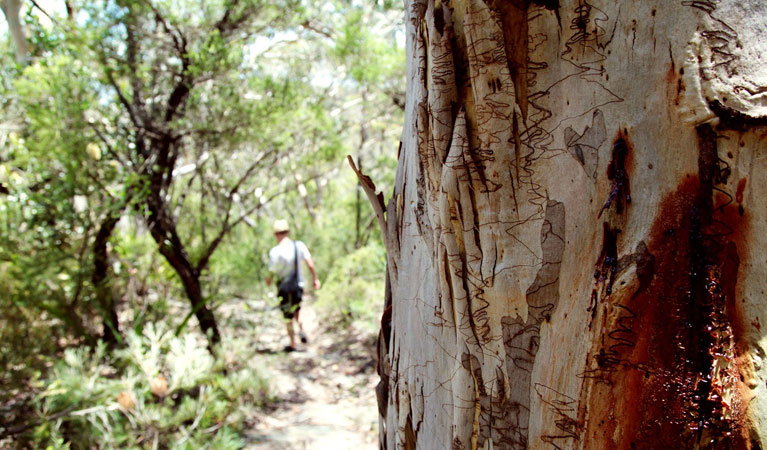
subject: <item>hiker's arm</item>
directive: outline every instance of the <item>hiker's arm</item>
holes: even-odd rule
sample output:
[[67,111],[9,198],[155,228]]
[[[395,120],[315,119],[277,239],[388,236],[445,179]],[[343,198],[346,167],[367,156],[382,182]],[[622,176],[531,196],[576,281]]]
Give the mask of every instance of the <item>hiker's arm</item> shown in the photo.
[[316,274],[315,266],[311,256],[307,255],[304,259],[308,268],[311,273],[313,280],[313,286],[315,290],[320,288],[321,284]]
[[274,264],[271,258],[269,264],[268,269],[268,273],[265,280],[267,285],[267,286],[271,286],[273,279],[274,272],[273,271]]

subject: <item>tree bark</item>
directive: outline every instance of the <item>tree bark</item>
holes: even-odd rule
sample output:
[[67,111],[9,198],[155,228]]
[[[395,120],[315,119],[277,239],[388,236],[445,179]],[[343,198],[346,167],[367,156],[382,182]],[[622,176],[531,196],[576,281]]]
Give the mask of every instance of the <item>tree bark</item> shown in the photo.
[[158,245],[159,251],[179,276],[193,312],[199,323],[201,330],[208,340],[210,351],[222,339],[212,310],[207,307],[200,280],[201,273],[205,268],[206,264],[199,268],[194,266],[177,233],[175,224],[159,191],[153,187],[155,183],[150,183],[151,192],[148,197],[147,205],[150,213],[147,218],[147,222],[151,235]]
[[21,0],[0,0],[0,7],[4,14],[15,50],[15,56],[17,64],[25,65],[29,58],[29,52],[28,45],[20,17]]
[[767,72],[763,60],[767,5],[760,1],[464,0],[407,0],[406,7],[408,66],[406,117],[393,196],[385,209],[370,180],[362,180],[379,216],[387,248],[390,306],[385,310],[379,344],[381,448],[433,449],[614,448],[763,448],[767,442],[767,350],[760,320],[767,316],[767,269],[759,249],[766,249],[767,185]]
[[64,0],[67,17],[67,19],[70,23],[74,23],[77,13],[77,8],[73,1],[71,0]]
[[93,247],[94,268],[91,279],[96,291],[96,302],[101,311],[103,326],[102,338],[107,344],[116,345],[120,339],[119,322],[116,309],[115,297],[110,276],[113,275],[108,261],[108,243],[115,228],[120,219],[120,215],[109,215],[101,224],[94,240]]

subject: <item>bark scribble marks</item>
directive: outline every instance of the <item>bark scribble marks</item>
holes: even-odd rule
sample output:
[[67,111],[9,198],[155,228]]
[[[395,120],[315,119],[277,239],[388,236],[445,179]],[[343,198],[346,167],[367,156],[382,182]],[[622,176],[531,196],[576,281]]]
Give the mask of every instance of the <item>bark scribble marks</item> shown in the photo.
[[493,399],[488,393],[482,373],[482,366],[478,358],[474,355],[464,352],[461,359],[463,368],[470,373],[474,382],[475,398],[475,406],[479,411],[478,423],[475,423],[478,440],[478,448],[483,447],[486,440],[491,438],[493,420],[491,404]]
[[[595,272],[595,287],[592,292],[589,310],[591,314],[589,329],[591,329],[601,299],[606,300],[610,298],[616,276],[623,273],[631,267],[635,266],[638,285],[635,296],[647,289],[655,273],[655,260],[644,241],[639,242],[634,253],[618,258],[617,239],[620,230],[612,228],[604,222],[603,246]],[[605,310],[611,313],[611,319],[602,329],[601,345],[598,351],[593,357],[597,367],[584,372],[581,376],[606,385],[612,385],[609,375],[623,366],[632,366],[632,368],[646,373],[649,370],[641,365],[633,365],[622,357],[622,350],[635,347],[634,319],[638,316],[628,305],[621,303],[620,297],[603,303]]]
[[[690,243],[691,252],[690,269],[691,300],[689,310],[689,317],[693,324],[692,330],[691,349],[688,353],[697,376],[695,394],[689,406],[698,410],[698,416],[688,422],[689,431],[697,433],[698,442],[710,442],[717,445],[735,443],[733,433],[737,425],[733,406],[739,375],[735,366],[735,340],[727,309],[727,297],[734,300],[739,259],[736,244],[728,239],[735,231],[733,219],[739,223],[739,216],[732,213],[733,207],[730,202],[715,209],[713,202],[715,185],[726,181],[729,169],[726,165],[723,169],[717,150],[716,133],[707,123],[697,127],[699,154],[699,170],[700,184],[691,214]],[[726,206],[731,218],[724,217]]]
[[430,2],[428,7],[434,9],[433,21],[427,20],[429,39],[428,43],[429,73],[428,114],[429,128],[428,139],[429,137],[427,173],[431,189],[436,190],[439,186],[441,167],[444,163],[451,145],[454,124],[458,114],[458,93],[454,54],[457,50],[452,43],[454,36],[450,11],[443,7],[439,7]]
[[710,14],[716,10],[716,1],[710,0],[684,0],[681,5],[692,7],[703,11]]
[[612,203],[615,202],[616,208],[616,212],[619,214],[623,213],[624,201],[626,205],[631,202],[629,177],[625,165],[625,160],[628,153],[628,148],[624,139],[620,137],[614,145],[612,151],[612,160],[608,166],[607,173],[608,179],[612,181],[612,186],[611,191],[606,202],[603,206],[598,215],[599,218],[605,210],[609,209]]
[[535,357],[538,351],[540,338],[540,325],[530,318],[528,323],[523,322],[519,315],[513,318],[506,316],[501,319],[501,324],[503,332],[503,342],[506,354],[506,368],[509,379],[513,380],[514,388],[510,393],[510,403],[514,407],[508,410],[508,419],[512,424],[511,434],[519,435],[518,444],[514,449],[527,449],[530,409],[530,396],[531,374]]
[[[484,190],[487,185],[481,174],[485,169],[485,162],[491,162],[493,157],[489,152],[472,153],[466,133],[465,113],[461,113],[457,118],[450,150],[445,165],[441,184],[446,194],[441,205],[443,241],[446,247],[451,278],[458,282],[453,287],[454,299],[466,307],[456,310],[457,320],[456,326],[461,330],[469,331],[469,343],[479,346],[490,341],[492,330],[489,324],[490,318],[487,311],[490,304],[486,298],[486,289],[492,286],[492,278],[482,276],[475,264],[482,259],[478,220],[480,216],[477,202],[483,199],[482,194],[492,192]],[[473,157],[485,159],[479,161]]]
[[[682,5],[702,11],[708,16],[708,20],[703,21],[698,33],[701,39],[699,74],[702,82],[718,85],[706,98],[710,110],[720,119],[719,128],[744,131],[754,127],[767,126],[767,115],[753,114],[761,109],[765,88],[762,77],[744,74],[761,73],[763,65],[753,54],[762,52],[757,43],[763,34],[761,27],[751,27],[742,23],[737,16],[718,11],[721,0],[683,0]],[[763,6],[756,6],[765,2],[754,2],[751,13],[755,15],[763,15]],[[727,23],[725,16],[730,16],[734,20],[733,25]],[[728,98],[735,100],[728,103]]]
[[[644,388],[655,391],[653,395],[643,394],[641,416],[647,421],[639,430],[637,438],[662,445],[702,443],[702,448],[739,448],[738,419],[742,405],[737,393],[738,376],[734,358],[735,344],[727,306],[734,299],[739,261],[736,245],[731,241],[738,229],[732,205],[715,209],[711,201],[713,166],[701,164],[699,177],[685,183],[664,202],[663,215],[656,224],[655,238],[651,246],[656,250],[660,271],[647,295],[636,298],[635,303],[651,301],[639,313],[656,317],[654,321],[645,317],[641,322],[651,327],[650,336],[640,335],[641,344],[648,347],[648,363],[657,369],[646,381]],[[707,155],[703,144],[700,163],[717,160]],[[667,349],[654,342],[670,342]]]
[[577,399],[557,391],[541,384],[535,383],[535,391],[543,404],[554,411],[557,418],[554,423],[556,430],[551,433],[542,435],[541,440],[549,444],[555,449],[568,448],[561,441],[569,439],[577,439],[580,435],[582,427],[580,422],[572,416],[576,415]]
[[604,115],[598,108],[593,113],[591,126],[585,128],[582,134],[579,134],[570,127],[566,128],[564,132],[565,143],[567,147],[567,151],[580,163],[587,175],[596,181],[599,158],[599,148],[606,139],[606,129]]
[[410,16],[411,16],[411,20],[415,22],[423,20],[426,14],[427,6],[427,0],[414,0],[411,5]]
[[[572,18],[568,27],[570,34],[564,45],[565,49],[560,55],[561,61],[577,69],[578,77],[570,80],[566,79],[560,80],[563,94],[567,96],[571,92],[584,92],[589,91],[594,97],[595,101],[587,111],[582,111],[581,114],[609,104],[623,101],[623,99],[608,87],[609,75],[606,71],[605,65],[609,52],[607,48],[611,43],[615,34],[615,27],[611,32],[602,26],[612,19],[603,11],[585,0],[579,0],[574,8],[569,14]],[[533,99],[532,104],[537,104],[537,99]],[[590,80],[586,83],[580,82]]]
[[[525,322],[520,316],[513,317],[506,316],[501,319],[504,348],[506,352],[506,370],[508,377],[514,384],[505,408],[511,429],[505,433],[509,441],[515,444],[508,448],[519,449],[527,449],[528,437],[531,381],[532,370],[540,341],[540,330],[543,322],[550,322],[553,313],[559,301],[559,276],[565,244],[565,209],[563,203],[551,200],[547,200],[544,223],[541,230],[541,242],[543,261],[534,281],[527,290],[528,316]],[[555,398],[546,395],[541,397],[543,402],[549,404],[560,415],[564,414],[567,418],[561,420],[573,420],[561,410],[555,409],[560,406]],[[554,424],[560,431],[550,433],[550,437],[561,436],[561,424]]]

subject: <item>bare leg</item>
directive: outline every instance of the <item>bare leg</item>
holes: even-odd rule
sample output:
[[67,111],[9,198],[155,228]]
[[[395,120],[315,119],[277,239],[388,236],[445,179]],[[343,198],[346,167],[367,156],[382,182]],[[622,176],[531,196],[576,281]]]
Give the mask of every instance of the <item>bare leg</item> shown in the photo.
[[301,321],[299,319],[299,311],[297,310],[293,318],[296,324],[298,325],[299,333],[300,340],[302,344],[307,344],[308,342],[307,336],[304,332],[303,325]]
[[293,319],[298,326],[299,332],[303,333],[304,330],[303,329],[302,323],[300,322],[299,317],[300,309],[296,311],[293,316]]
[[295,336],[293,322],[294,318],[290,320],[286,321],[286,327],[290,342],[290,346],[294,348],[296,347]]

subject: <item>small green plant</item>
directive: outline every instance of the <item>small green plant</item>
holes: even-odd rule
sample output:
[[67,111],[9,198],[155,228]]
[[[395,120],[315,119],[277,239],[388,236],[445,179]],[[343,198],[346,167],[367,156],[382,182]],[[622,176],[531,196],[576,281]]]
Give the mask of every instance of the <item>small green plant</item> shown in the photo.
[[132,332],[126,339],[126,347],[110,354],[102,344],[94,349],[83,347],[66,350],[61,361],[56,363],[38,399],[37,406],[42,422],[34,431],[33,441],[37,448],[180,449],[235,449],[244,447],[240,434],[244,426],[247,409],[264,402],[269,394],[266,380],[251,368],[232,365],[230,360],[249,361],[253,355],[244,355],[245,347],[235,342],[223,342],[220,351],[224,357],[215,359],[207,352],[204,342],[189,333],[178,337],[163,326],[150,323],[144,327],[141,335]]

